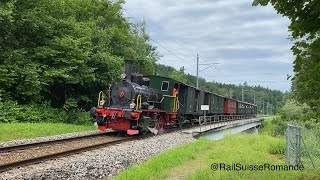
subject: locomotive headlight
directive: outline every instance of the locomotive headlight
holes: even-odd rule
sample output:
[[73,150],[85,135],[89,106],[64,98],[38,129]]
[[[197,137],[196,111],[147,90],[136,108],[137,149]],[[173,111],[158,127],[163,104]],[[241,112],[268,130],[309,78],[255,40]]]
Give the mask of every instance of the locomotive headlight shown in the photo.
[[99,106],[103,106],[105,104],[105,100],[101,100],[99,104],[101,105]]

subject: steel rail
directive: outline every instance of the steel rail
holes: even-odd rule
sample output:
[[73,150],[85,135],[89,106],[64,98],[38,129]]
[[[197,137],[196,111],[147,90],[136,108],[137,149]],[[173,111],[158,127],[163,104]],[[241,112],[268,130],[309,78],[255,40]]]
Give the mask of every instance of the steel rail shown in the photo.
[[[41,162],[48,160],[66,156],[69,155],[76,154],[82,152],[96,149],[113,145],[118,144],[129,141],[143,139],[148,138],[154,136],[154,135],[150,133],[148,134],[128,137],[121,139],[111,141],[83,147],[70,150],[51,154],[40,156],[34,158],[26,159],[19,161],[12,162],[5,164],[0,164],[0,172],[3,172],[11,169],[33,164]],[[64,142],[76,140],[79,140],[87,138],[96,137],[104,135],[110,135],[118,132],[108,132],[106,133],[92,134],[90,135],[74,137],[62,139],[31,143],[11,146],[5,147],[1,147],[0,149],[0,153],[9,152],[13,151],[14,150],[18,150],[35,147],[39,146],[46,145],[54,144]],[[184,126],[186,127],[178,128],[173,128],[165,129],[164,134],[169,133],[171,133],[179,130],[186,129],[194,127],[194,126],[188,127],[190,126]]]
[[45,155],[29,159],[22,160],[20,161],[12,162],[5,164],[0,165],[0,172],[3,172],[11,169],[37,163],[52,159],[69,155],[76,154],[82,152],[99,148],[113,145],[128,141],[134,140],[137,138],[123,138],[125,139],[120,139],[108,142],[101,143],[89,146],[79,148],[66,151],[52,154]]
[[0,147],[0,153],[10,152],[16,150],[26,149],[28,148],[40,146],[53,144],[58,143],[66,142],[71,141],[81,140],[83,139],[97,137],[105,135],[110,135],[114,133],[115,132],[105,132],[107,133],[102,133],[86,135],[73,137],[66,138],[53,140],[44,141],[28,143],[15,145],[9,146]]

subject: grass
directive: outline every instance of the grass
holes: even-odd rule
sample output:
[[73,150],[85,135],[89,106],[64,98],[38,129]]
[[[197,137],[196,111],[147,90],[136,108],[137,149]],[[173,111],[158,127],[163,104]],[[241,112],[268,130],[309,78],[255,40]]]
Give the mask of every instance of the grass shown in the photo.
[[14,140],[31,138],[48,136],[62,134],[68,133],[85,131],[96,130],[96,127],[92,126],[76,125],[61,123],[0,123],[0,142],[4,142]]
[[264,118],[263,127],[260,131],[259,133],[265,135],[269,135],[271,131],[272,127],[271,120],[280,116],[272,116],[270,117],[266,117]]
[[[120,173],[115,179],[133,179],[131,180],[140,179],[219,179],[320,179],[320,173],[315,171],[308,170],[300,171],[243,171],[215,171],[211,170],[211,163],[225,163],[225,164],[240,163],[243,165],[263,165],[266,163],[273,165],[285,165],[285,139],[272,137],[265,132],[259,135],[242,134],[225,137],[223,140],[213,141],[202,139],[194,143],[183,145],[175,149],[167,151],[145,162],[138,166],[132,166],[127,170]],[[266,128],[270,128],[270,123],[268,119],[265,124]]]

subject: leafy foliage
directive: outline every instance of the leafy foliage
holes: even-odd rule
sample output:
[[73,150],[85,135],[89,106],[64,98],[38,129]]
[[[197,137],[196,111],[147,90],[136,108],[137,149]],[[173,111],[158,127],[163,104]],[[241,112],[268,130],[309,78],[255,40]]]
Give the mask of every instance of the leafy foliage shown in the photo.
[[123,58],[137,59],[136,64],[142,73],[150,74],[154,73],[154,64],[158,57],[155,47],[148,44],[149,38],[145,31],[144,23],[138,24],[131,24],[122,15],[122,5],[125,1],[93,0],[54,0],[50,1],[42,0],[8,0],[0,2],[0,96],[4,100],[15,100],[22,104],[47,102],[55,108],[64,108],[67,112],[77,108],[89,109],[93,104],[99,91],[107,89],[109,83],[113,80],[117,80],[123,71]]
[[135,62],[133,71],[141,73],[145,75],[151,75],[155,73],[155,67],[154,67],[156,60],[161,56],[156,52],[156,48],[150,45],[148,42],[150,39],[146,31],[146,22],[144,21],[136,24],[132,24],[131,29],[132,33],[134,34],[133,39],[133,44],[131,45],[132,49],[131,58],[137,61],[135,61]]
[[300,104],[296,101],[293,99],[288,99],[281,109],[281,114],[282,118],[287,120],[290,121],[295,121],[307,119],[310,117],[311,111],[310,107],[308,105],[304,104]]
[[284,136],[285,134],[288,122],[287,120],[286,122],[286,120],[279,117],[276,117],[272,119],[271,122],[270,135],[275,136],[273,137],[280,136]]
[[270,134],[273,136],[282,136],[285,134],[286,130],[288,124],[297,125],[298,125],[309,130],[310,129],[316,130],[320,128],[320,124],[319,123],[320,119],[314,117],[318,117],[315,115],[317,111],[314,111],[310,106],[306,104],[302,104],[298,102],[292,97],[292,93],[286,93],[285,96],[286,98],[285,103],[280,109],[279,113],[280,117],[276,117],[271,120],[272,128],[271,126]]
[[38,104],[20,105],[14,101],[0,102],[0,123],[10,123],[29,122],[33,123],[46,122],[56,123],[60,122],[76,124],[80,124],[87,125],[91,124],[91,119],[88,115],[88,113],[82,110],[73,110],[68,112],[58,109],[50,107],[48,104],[36,105]]
[[276,9],[278,13],[289,18],[292,22],[289,26],[289,30],[291,33],[291,38],[294,43],[291,49],[296,57],[294,63],[294,69],[295,75],[293,79],[292,79],[295,85],[295,89],[294,91],[297,96],[297,98],[300,102],[309,104],[311,108],[315,109],[319,112],[320,110],[320,83],[319,79],[320,75],[320,35],[320,0],[297,0],[293,1],[271,0],[254,0],[253,5],[261,5],[266,6],[269,2]]
[[169,74],[170,78],[180,81],[178,82],[187,83],[187,78],[185,76],[183,69],[180,69],[180,71],[176,71],[174,70],[170,75]]

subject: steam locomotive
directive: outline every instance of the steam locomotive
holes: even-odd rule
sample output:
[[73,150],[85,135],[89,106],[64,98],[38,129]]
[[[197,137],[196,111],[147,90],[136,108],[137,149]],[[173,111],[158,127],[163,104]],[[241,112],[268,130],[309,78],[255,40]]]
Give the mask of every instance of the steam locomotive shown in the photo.
[[125,60],[125,73],[122,81],[114,84],[110,87],[109,94],[109,101],[107,104],[103,92],[99,92],[98,106],[91,108],[90,113],[97,123],[99,130],[103,131],[107,128],[123,131],[130,135],[149,132],[150,131],[156,134],[162,131],[166,128],[173,127],[181,127],[185,123],[189,123],[193,124],[204,113],[200,109],[200,105],[210,105],[206,115],[243,115],[247,117],[255,116],[257,112],[256,105],[221,96],[212,92],[204,91],[169,78],[157,76],[143,76],[142,74],[132,73],[133,60]]

